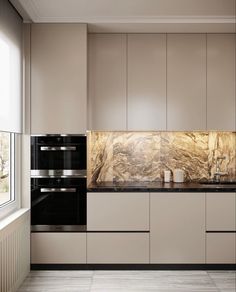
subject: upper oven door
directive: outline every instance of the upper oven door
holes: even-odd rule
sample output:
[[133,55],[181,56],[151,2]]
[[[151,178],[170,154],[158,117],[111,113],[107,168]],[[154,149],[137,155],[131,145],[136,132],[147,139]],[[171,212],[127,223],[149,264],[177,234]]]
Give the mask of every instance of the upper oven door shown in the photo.
[[31,169],[46,169],[55,169],[80,170],[86,170],[86,136],[59,136],[31,136]]

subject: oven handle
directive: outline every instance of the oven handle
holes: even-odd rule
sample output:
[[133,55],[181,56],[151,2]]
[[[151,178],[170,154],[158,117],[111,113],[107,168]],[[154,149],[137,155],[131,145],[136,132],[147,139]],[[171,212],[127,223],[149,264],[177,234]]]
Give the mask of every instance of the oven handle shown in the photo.
[[40,188],[40,192],[44,193],[48,192],[47,193],[49,192],[52,193],[63,193],[67,192],[74,193],[76,192],[76,188]]
[[41,146],[40,149],[42,151],[76,151],[76,146]]

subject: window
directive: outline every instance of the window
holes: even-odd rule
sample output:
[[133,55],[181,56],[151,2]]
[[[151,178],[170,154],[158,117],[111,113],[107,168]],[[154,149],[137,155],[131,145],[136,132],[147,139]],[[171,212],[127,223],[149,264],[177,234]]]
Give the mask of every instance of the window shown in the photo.
[[15,146],[14,139],[14,134],[7,133],[3,132],[0,132],[0,207],[1,207],[15,200],[14,183],[14,150]]
[[0,72],[0,221],[15,211],[20,208],[21,200],[21,135],[17,135],[22,133],[22,120],[23,112],[22,107],[23,103],[22,96],[23,61],[22,40],[22,20],[16,12],[8,3],[10,1],[4,0],[5,1],[0,0]]

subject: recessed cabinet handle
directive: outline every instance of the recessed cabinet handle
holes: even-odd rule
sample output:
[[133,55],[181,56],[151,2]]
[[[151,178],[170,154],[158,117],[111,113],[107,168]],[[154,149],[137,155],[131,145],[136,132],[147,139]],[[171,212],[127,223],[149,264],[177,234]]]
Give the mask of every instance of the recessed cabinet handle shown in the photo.
[[41,146],[40,149],[42,151],[74,151],[76,150],[76,146]]
[[48,192],[46,193],[50,192],[49,193],[51,192],[52,193],[62,193],[69,192],[74,193],[76,192],[76,188],[42,188],[41,187],[40,192],[44,193]]

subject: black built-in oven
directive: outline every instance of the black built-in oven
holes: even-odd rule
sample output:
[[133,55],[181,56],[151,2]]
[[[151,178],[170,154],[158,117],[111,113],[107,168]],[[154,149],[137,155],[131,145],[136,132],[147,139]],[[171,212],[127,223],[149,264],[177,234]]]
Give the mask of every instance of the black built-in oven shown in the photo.
[[86,178],[70,178],[31,178],[31,221],[32,231],[83,231],[86,226]]
[[59,170],[77,170],[75,171],[82,170],[80,171],[86,170],[86,136],[78,135],[47,135],[43,136],[31,136],[31,170],[37,170]]
[[42,135],[31,137],[31,219],[32,231],[83,231],[86,227],[86,140],[86,136],[82,135]]

